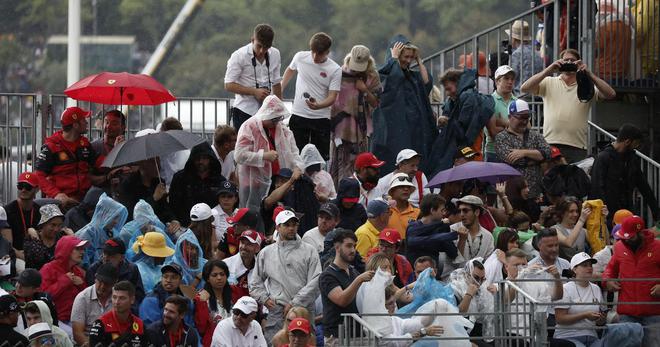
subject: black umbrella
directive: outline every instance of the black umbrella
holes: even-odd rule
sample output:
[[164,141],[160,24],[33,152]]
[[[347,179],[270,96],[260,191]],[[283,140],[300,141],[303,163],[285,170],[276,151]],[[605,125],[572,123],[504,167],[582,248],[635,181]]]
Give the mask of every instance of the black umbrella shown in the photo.
[[145,135],[128,140],[114,147],[104,160],[102,167],[113,168],[149,159],[156,158],[168,154],[183,150],[189,149],[205,141],[205,140],[197,135],[181,130],[170,130],[165,132],[159,132]]

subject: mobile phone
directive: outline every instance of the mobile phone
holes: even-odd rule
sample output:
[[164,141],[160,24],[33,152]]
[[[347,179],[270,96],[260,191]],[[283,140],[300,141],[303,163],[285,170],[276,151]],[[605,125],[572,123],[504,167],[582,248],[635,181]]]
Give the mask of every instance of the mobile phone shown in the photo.
[[315,102],[315,98],[311,97],[311,96],[308,92],[304,92],[303,95],[304,98],[309,100],[311,102]]
[[560,72],[576,72],[577,70],[577,65],[574,63],[562,63],[559,69]]

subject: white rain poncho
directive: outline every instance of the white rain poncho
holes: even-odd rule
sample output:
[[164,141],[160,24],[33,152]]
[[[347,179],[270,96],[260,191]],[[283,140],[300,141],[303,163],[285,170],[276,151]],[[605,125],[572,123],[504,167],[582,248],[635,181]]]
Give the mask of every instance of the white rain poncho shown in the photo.
[[[457,297],[464,297],[470,283],[479,285],[474,279],[472,275],[474,268],[474,260],[483,263],[483,258],[477,257],[467,262],[464,268],[454,270],[450,275],[450,284]],[[471,301],[467,312],[476,312],[485,313],[494,312],[494,297],[487,289],[489,284],[486,279],[479,287],[479,289]],[[483,337],[492,337],[494,334],[494,327],[493,320],[494,316],[490,315],[482,316],[469,315],[469,320],[474,323],[477,322],[483,324]]]
[[80,239],[89,241],[89,245],[85,250],[83,264],[88,266],[101,259],[103,247],[106,241],[111,238],[119,236],[120,231],[127,219],[128,215],[128,211],[123,205],[109,197],[104,192],[100,197],[95,209],[93,216],[89,224],[80,229],[75,235]]
[[[263,155],[270,150],[268,136],[261,121],[284,117],[289,117],[290,113],[282,101],[273,95],[269,95],[264,101],[261,107],[254,116],[245,121],[238,132],[234,155],[240,180],[239,195],[240,207],[247,207],[259,212],[262,200],[267,196],[271,184],[272,170],[272,163],[264,159]],[[274,138],[275,148],[278,154],[278,161],[281,168],[293,169],[297,167],[303,170],[303,165],[292,131],[280,121],[276,125]]]
[[[356,295],[356,305],[360,314],[387,314],[385,295],[385,288],[392,284],[394,276],[390,275],[379,268],[373,278],[370,281],[362,283]],[[377,332],[383,335],[388,335],[392,333],[392,325],[390,316],[364,316],[363,319]]]
[[[444,333],[439,337],[451,337],[464,338],[469,336],[466,329],[472,329],[473,323],[457,314],[456,316],[436,316],[430,325],[438,325],[444,327]],[[458,313],[458,308],[452,304],[443,299],[436,299],[421,306],[416,312],[418,314],[428,314],[430,315],[442,313]],[[412,345],[416,347],[426,346],[451,347],[468,347],[472,346],[471,342],[467,339],[455,340],[431,340],[423,338]]]
[[327,197],[329,199],[335,199],[337,195],[332,177],[325,169],[325,162],[315,145],[310,143],[304,146],[300,154],[302,162],[303,161],[305,169],[313,165],[320,164],[322,169],[313,173],[310,176],[315,185],[314,192],[318,195]]

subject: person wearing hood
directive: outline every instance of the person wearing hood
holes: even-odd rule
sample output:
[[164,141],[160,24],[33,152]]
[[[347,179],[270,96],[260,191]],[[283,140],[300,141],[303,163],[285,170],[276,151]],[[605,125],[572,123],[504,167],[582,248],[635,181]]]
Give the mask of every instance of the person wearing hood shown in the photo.
[[[133,219],[122,227],[119,234],[119,238],[126,244],[130,245],[132,240],[136,238],[137,236],[142,235],[149,231],[159,231],[164,232],[170,228],[162,223],[155,213],[152,207],[145,200],[140,200],[135,206],[133,213]],[[176,240],[175,238],[174,241],[170,240],[173,245]],[[172,238],[169,234],[167,238]]]
[[337,198],[332,201],[340,210],[340,220],[336,227],[355,231],[356,230],[367,221],[367,214],[364,206],[359,203],[360,195],[360,182],[351,178],[345,178],[340,181],[338,189]]
[[49,307],[44,301],[39,300],[35,300],[26,304],[24,310],[27,322],[27,323],[30,328],[36,324],[42,323],[46,323],[51,330],[53,335],[56,336],[59,342],[58,347],[73,347],[73,344],[68,334],[58,326],[53,323],[51,313]]
[[300,154],[305,168],[305,174],[310,177],[315,185],[314,192],[318,200],[322,203],[335,198],[337,194],[334,185],[332,176],[324,169],[325,163],[320,153],[314,144],[308,144],[303,147]]
[[409,224],[406,231],[407,237],[407,241],[406,256],[410,263],[414,263],[419,258],[423,256],[427,256],[437,260],[439,252],[444,252],[448,258],[453,259],[457,256],[457,248],[453,241],[458,238],[458,234],[450,230],[450,225],[445,222],[446,201],[440,194],[429,194],[424,197],[420,204],[420,213],[417,220]]
[[102,257],[102,252],[105,242],[112,237],[119,236],[121,230],[127,220],[128,214],[126,207],[109,197],[104,192],[101,196],[97,205],[91,222],[76,233],[76,236],[82,240],[86,240],[90,242],[90,246],[86,250],[83,264],[87,265],[91,265]]
[[84,280],[85,276],[85,272],[81,266],[85,249],[89,242],[73,236],[64,236],[58,242],[55,249],[55,259],[43,266],[40,271],[42,278],[41,289],[52,296],[54,304],[58,311],[58,320],[68,323],[70,319],[72,305],[75,297],[79,292],[85,289],[86,285]]
[[[378,70],[384,87],[380,99],[380,104],[373,114],[374,131],[371,140],[371,151],[380,159],[387,162],[382,169],[386,172],[393,171],[397,153],[406,148],[412,149],[419,153],[423,159],[419,166],[422,171],[426,171],[430,152],[437,133],[433,111],[430,104],[429,95],[433,86],[433,79],[421,61],[420,50],[402,35],[396,35],[390,43],[389,52],[385,64]],[[417,63],[418,70],[410,69],[413,62]]]
[[64,216],[56,204],[47,204],[40,208],[41,218],[37,227],[39,231],[37,239],[27,238],[24,243],[25,259],[25,267],[39,270],[45,264],[54,258],[55,248],[59,239],[65,235],[63,224]]
[[[25,304],[31,301],[38,300],[47,304],[50,312],[50,321],[54,324],[58,325],[57,313],[51,297],[48,293],[42,292],[39,290],[42,282],[41,274],[35,269],[27,268],[19,275],[16,284],[16,289],[9,294],[14,296],[20,304]],[[15,330],[19,332],[24,333],[28,326],[24,313],[19,317],[19,321]]]
[[244,122],[239,131],[234,155],[240,180],[239,193],[239,206],[249,208],[255,211],[259,211],[263,199],[267,196],[271,186],[272,177],[278,174],[281,168],[293,169],[298,168],[302,170],[302,163],[293,133],[280,122],[285,118],[290,116],[289,111],[281,100],[272,94],[265,98],[261,107],[254,116]]
[[[171,263],[163,266],[161,269],[162,276],[160,282],[155,286],[153,290],[142,302],[139,307],[139,315],[146,325],[159,321],[163,318],[163,310],[166,301],[170,296],[175,295],[185,296],[179,286],[183,284],[182,280],[184,272],[182,267],[175,263]],[[188,300],[189,313],[186,315],[185,319],[188,324],[193,324],[192,307],[192,302]]]
[[161,268],[166,259],[174,254],[175,250],[167,246],[165,235],[159,232],[147,232],[146,234],[138,236],[132,246],[135,255],[134,262],[137,266],[141,275],[144,287],[147,294],[151,293],[155,286],[161,280]]
[[91,222],[94,211],[102,193],[104,192],[101,188],[95,187],[91,187],[87,192],[83,200],[77,205],[66,212],[64,219],[64,225],[72,230],[76,232]]
[[183,276],[182,283],[191,286],[196,289],[201,289],[202,285],[202,270],[204,265],[207,261],[204,256],[204,253],[197,238],[191,229],[189,229],[179,237],[175,246],[175,252],[171,261],[183,269]]
[[191,209],[196,203],[202,202],[214,207],[217,201],[216,196],[216,192],[222,187],[222,183],[226,180],[222,173],[222,168],[210,145],[206,141],[192,148],[184,169],[176,173],[173,177],[169,192],[169,196],[170,208],[177,220],[181,225],[186,226],[190,223],[189,213]]
[[265,247],[258,255],[254,270],[250,272],[248,282],[251,296],[268,308],[269,314],[264,329],[266,338],[269,342],[280,328],[281,324],[288,309],[293,306],[302,306],[314,313],[314,303],[319,293],[318,277],[321,271],[319,256],[315,248],[301,240],[297,233],[299,221],[294,212],[285,209],[277,215],[276,220],[277,231],[279,235],[278,241]]

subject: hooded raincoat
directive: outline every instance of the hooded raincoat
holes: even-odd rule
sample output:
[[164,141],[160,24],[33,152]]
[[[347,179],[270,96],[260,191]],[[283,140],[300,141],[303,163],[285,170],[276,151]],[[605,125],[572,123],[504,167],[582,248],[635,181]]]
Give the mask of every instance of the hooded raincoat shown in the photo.
[[337,198],[332,201],[340,210],[340,221],[337,226],[337,228],[343,228],[355,231],[367,221],[367,215],[365,207],[361,203],[356,203],[350,208],[345,208],[341,201],[345,198],[355,198],[360,196],[360,182],[354,179],[347,178],[341,180],[339,184]]
[[83,264],[87,266],[92,264],[101,258],[104,245],[108,239],[118,236],[128,217],[128,210],[121,204],[109,197],[104,192],[101,196],[96,206],[94,214],[90,223],[76,232],[76,236],[82,240],[86,240],[90,242],[85,250],[85,255],[83,259]]
[[44,301],[39,300],[35,300],[30,302],[36,304],[39,309],[41,317],[42,322],[47,323],[56,339],[56,346],[61,347],[73,347],[73,344],[67,333],[58,326],[53,324],[53,323],[49,307]]
[[[197,238],[192,231],[189,229],[179,237],[176,243],[175,252],[170,262],[180,265],[183,270],[183,284],[192,285],[197,275],[201,274],[203,267],[207,261],[203,256],[203,251]],[[203,284],[201,280],[197,286],[198,291],[203,288]]]
[[325,162],[315,145],[310,143],[304,146],[300,154],[303,165],[306,169],[311,166],[321,164],[321,170],[315,172],[310,176],[315,185],[314,192],[318,195],[327,197],[329,199],[334,199],[337,195],[332,176],[324,168]]
[[[85,277],[85,272],[79,265],[70,265],[70,255],[80,241],[77,237],[71,236],[64,236],[58,241],[55,251],[55,259],[43,266],[40,271],[42,278],[41,289],[52,296],[53,302],[58,311],[58,319],[61,321],[69,321],[70,319],[72,305],[75,297],[78,293],[86,288]],[[69,271],[82,279],[82,283],[76,286],[68,275]]]
[[[392,58],[389,50],[384,65],[379,70],[383,87],[379,107],[374,110],[373,117],[373,132],[371,142],[371,152],[387,164],[380,168],[381,172],[392,172],[395,168],[396,156],[403,149],[412,149],[421,155],[420,169],[425,173],[431,148],[437,134],[436,123],[430,103],[429,96],[433,86],[433,81],[430,72],[428,83],[424,83],[420,71],[402,69],[397,59]],[[390,43],[389,48],[393,47],[396,42],[406,43],[410,41],[404,35],[396,35]]]
[[[261,121],[284,117],[289,117],[290,113],[281,100],[271,94],[264,101],[261,107],[254,116],[244,122],[238,132],[234,155],[240,180],[239,195],[239,204],[241,208],[246,207],[256,211],[260,210],[262,200],[267,196],[271,185],[272,171],[273,166],[271,162],[264,159],[264,153],[271,150],[271,141]],[[278,122],[275,129],[273,138],[274,146],[273,150],[277,151],[279,167],[293,169],[297,167],[302,170],[303,166],[293,134],[289,128]],[[212,207],[216,204],[208,204]]]
[[159,220],[150,204],[141,199],[134,207],[133,216],[133,220],[125,224],[121,229],[119,236],[129,248],[131,244],[129,243],[142,228],[149,225],[161,230],[166,230],[166,226]]
[[[169,192],[170,209],[174,214],[177,220],[184,226],[190,224],[190,209],[197,203],[203,202],[210,206],[215,206],[217,203],[216,193],[222,186],[222,182],[227,181],[223,175],[221,165],[210,145],[206,141],[192,148],[188,159],[183,170],[176,173],[173,177]],[[195,161],[202,156],[209,158],[209,174],[203,179],[199,177],[195,165]]]

